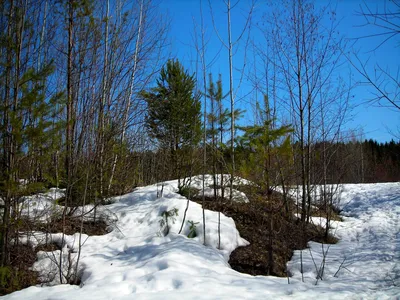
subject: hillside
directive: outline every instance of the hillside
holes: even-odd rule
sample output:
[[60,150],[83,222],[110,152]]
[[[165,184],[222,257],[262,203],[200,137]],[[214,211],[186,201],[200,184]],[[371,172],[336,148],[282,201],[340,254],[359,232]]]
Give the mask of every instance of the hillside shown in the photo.
[[[232,219],[221,214],[221,250],[217,249],[217,212],[206,211],[206,246],[203,246],[202,216],[201,205],[190,201],[186,219],[195,222],[197,237],[186,238],[190,231],[188,221],[184,225],[182,234],[178,234],[187,202],[185,198],[177,194],[177,181],[165,182],[162,197],[156,198],[162,186],[156,185],[138,188],[133,192],[114,199],[114,203],[107,206],[100,214],[114,221],[113,231],[105,235],[84,237],[81,256],[81,286],[67,285],[41,286],[31,287],[5,296],[4,299],[129,299],[234,299],[259,299],[269,297],[305,299],[320,297],[329,298],[385,299],[400,296],[400,264],[398,255],[400,242],[400,183],[343,185],[341,205],[343,222],[336,221],[332,231],[340,240],[337,244],[329,246],[310,241],[308,249],[296,251],[287,266],[292,277],[288,279],[269,276],[252,276],[232,270],[228,263],[229,256],[235,248],[248,244],[239,234]],[[54,267],[51,252],[40,252],[33,268],[47,276]],[[174,224],[170,218],[169,234],[162,237],[160,223],[162,212],[178,209]],[[77,235],[66,236],[66,248],[77,248]],[[36,207],[43,203],[43,199],[36,198]],[[317,272],[322,272],[323,267],[322,279],[317,280]],[[301,256],[303,261],[303,275],[300,266]],[[51,238],[57,240],[58,234],[52,234]],[[51,284],[57,284],[56,277]]]

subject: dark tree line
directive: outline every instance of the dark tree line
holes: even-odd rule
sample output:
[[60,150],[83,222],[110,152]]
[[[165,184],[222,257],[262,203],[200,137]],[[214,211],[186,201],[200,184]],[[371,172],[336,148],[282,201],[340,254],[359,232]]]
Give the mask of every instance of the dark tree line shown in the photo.
[[[349,153],[352,149],[353,155],[357,156],[353,161],[355,166],[354,171],[350,170],[344,180],[344,182],[361,183],[388,182],[400,181],[400,142],[396,142],[392,139],[390,142],[380,143],[370,139],[363,142],[350,143],[344,146],[344,148],[349,148]],[[357,153],[357,148],[358,150],[358,156]]]

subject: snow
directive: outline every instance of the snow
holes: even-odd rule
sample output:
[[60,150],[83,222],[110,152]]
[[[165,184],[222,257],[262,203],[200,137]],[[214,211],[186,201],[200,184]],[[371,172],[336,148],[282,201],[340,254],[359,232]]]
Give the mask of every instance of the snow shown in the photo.
[[[303,262],[304,280],[316,284],[317,273],[322,271],[321,263],[324,258],[324,253],[327,253],[323,270],[323,282],[329,284],[331,289],[354,289],[354,294],[359,294],[361,298],[367,297],[370,292],[381,293],[385,291],[390,295],[400,295],[400,183],[382,183],[378,184],[348,184],[343,186],[339,203],[342,210],[343,222],[331,221],[332,231],[340,240],[338,244],[329,246],[313,242],[309,242],[309,249],[301,251],[296,251],[288,266],[295,278],[301,278],[300,265],[300,255],[302,255]],[[315,222],[320,218],[314,218]]]
[[[245,193],[239,191],[234,189],[232,189],[232,200],[236,202],[241,202],[248,203],[249,201]],[[207,197],[214,197],[214,190],[212,187],[208,187],[204,189],[204,194]],[[224,199],[230,200],[230,189],[226,188],[225,187],[224,194]],[[216,192],[216,193],[218,197],[222,197],[222,189],[218,188],[217,187]],[[202,189],[197,195],[200,196],[204,195]]]
[[[113,231],[103,236],[82,236],[83,245],[80,260],[82,279],[81,286],[66,285],[40,286],[32,287],[4,296],[4,299],[191,299],[263,299],[267,298],[288,299],[398,299],[400,295],[400,223],[400,183],[344,185],[341,194],[340,205],[343,210],[344,222],[333,222],[331,232],[340,238],[339,244],[327,245],[310,242],[308,250],[296,251],[288,266],[289,272],[293,275],[288,279],[269,276],[252,276],[239,273],[231,269],[228,263],[230,253],[237,247],[248,244],[240,236],[232,219],[221,214],[221,249],[217,249],[218,243],[218,213],[206,210],[206,246],[203,240],[202,210],[200,205],[190,201],[182,234],[178,234],[188,200],[177,194],[177,181],[163,182],[163,195],[159,199],[160,185],[138,188],[131,193],[117,198],[103,212],[116,220]],[[43,276],[52,271],[60,250],[54,253],[38,252],[38,259],[33,268],[41,271]],[[170,229],[167,237],[160,234],[160,223],[162,213],[175,208],[179,209],[174,223],[169,219]],[[79,235],[66,236],[63,251],[72,250],[71,259],[76,259]],[[186,237],[189,232],[189,220],[197,223],[197,237],[191,239]],[[198,187],[201,176],[191,183]],[[55,234],[50,237],[59,242],[60,236]],[[302,275],[300,255],[303,262]],[[56,277],[51,284],[57,284]]]
[[47,192],[25,197],[21,200],[22,204],[20,208],[20,213],[33,219],[37,221],[45,221],[49,219],[54,213],[59,213],[62,211],[62,207],[57,205],[56,201],[64,196],[65,189],[52,188]]
[[[222,180],[224,188],[224,199],[230,200],[230,175],[224,174],[217,174],[215,180],[216,178],[216,185],[219,186]],[[207,197],[214,197],[213,179],[213,175],[205,175],[205,182],[204,195]],[[239,191],[235,189],[232,189],[232,200],[236,202],[241,202],[248,203],[249,201],[245,193]],[[201,197],[203,194],[202,183],[202,176],[197,176],[192,178],[192,180],[190,183],[191,186],[200,190],[197,195]],[[246,185],[253,184],[249,181],[239,177],[235,177],[233,181],[234,185]],[[221,197],[223,193],[222,192],[222,188],[216,188],[217,196]]]

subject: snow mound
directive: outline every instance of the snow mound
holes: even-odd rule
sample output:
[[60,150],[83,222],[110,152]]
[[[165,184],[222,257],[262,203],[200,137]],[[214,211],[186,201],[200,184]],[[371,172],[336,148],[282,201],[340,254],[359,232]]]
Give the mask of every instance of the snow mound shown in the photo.
[[[335,223],[334,231],[341,239],[340,243],[330,246],[309,242],[309,249],[296,252],[288,266],[293,277],[289,279],[267,276],[252,276],[236,272],[229,267],[228,260],[230,253],[237,247],[248,244],[240,236],[232,219],[221,214],[221,249],[218,249],[218,212],[205,211],[206,225],[205,229],[206,237],[204,242],[201,206],[179,195],[176,181],[163,182],[163,195],[159,199],[161,184],[139,188],[129,194],[115,198],[113,204],[106,207],[116,219],[114,230],[107,235],[89,237],[82,246],[81,261],[81,286],[63,285],[32,287],[4,296],[4,299],[183,299],[263,299],[267,298],[290,299],[396,299],[399,295],[399,256],[400,184],[354,185],[344,185],[341,201],[346,221]],[[47,259],[61,252],[38,253],[39,259],[33,267],[43,273],[52,269],[52,262]],[[169,220],[170,229],[168,236],[160,236],[162,213],[178,208],[178,215]],[[66,237],[64,248],[76,249],[77,235]],[[198,222],[196,229],[197,236],[191,239],[186,236],[190,231],[189,221]],[[179,234],[186,207],[187,211],[181,234]],[[300,273],[302,256],[303,274]],[[320,269],[325,261],[323,273]],[[322,279],[317,281],[318,274]]]
[[[222,197],[224,194],[224,199],[229,200],[231,199],[230,180],[230,175],[226,174],[217,174],[215,177],[216,189],[216,193],[218,197]],[[214,177],[211,175],[204,175],[204,197],[214,197],[214,189],[213,187],[214,183]],[[196,196],[203,197],[203,176],[192,176],[188,181],[188,185],[199,190]],[[232,189],[232,201],[239,202],[248,203],[249,201],[245,193],[239,191],[235,189]],[[233,177],[233,185],[248,185],[253,183],[247,180],[240,177]]]

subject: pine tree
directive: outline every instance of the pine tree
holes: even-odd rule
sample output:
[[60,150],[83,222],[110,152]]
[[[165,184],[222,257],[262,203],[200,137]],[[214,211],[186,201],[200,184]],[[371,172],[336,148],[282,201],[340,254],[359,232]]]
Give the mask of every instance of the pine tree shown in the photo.
[[61,141],[60,139],[63,123],[56,119],[61,113],[64,98],[62,93],[57,93],[46,99],[45,90],[45,86],[46,78],[55,72],[52,63],[44,66],[41,70],[30,69],[23,75],[21,88],[22,94],[20,106],[20,110],[26,111],[26,116],[25,124],[21,129],[22,146],[25,150],[22,154],[25,160],[28,164],[20,166],[20,176],[23,178],[29,178],[28,185],[25,189],[31,187],[32,192],[43,188],[47,185],[56,185],[55,178],[55,174],[48,163],[59,147]]
[[169,60],[161,70],[156,87],[147,92],[143,90],[142,97],[146,100],[148,107],[146,121],[146,125],[150,136],[157,139],[161,148],[169,151],[173,168],[173,176],[179,179],[182,175],[182,166],[187,156],[188,150],[199,143],[201,138],[201,106],[199,94],[195,93],[195,88],[196,82],[194,75],[190,75],[183,67],[178,60]]
[[[209,76],[209,86],[207,92],[207,98],[210,99],[211,107],[211,111],[208,115],[208,119],[209,127],[207,131],[208,138],[211,140],[211,147],[213,171],[214,191],[214,195],[216,198],[216,185],[222,186],[224,185],[223,178],[224,168],[226,164],[223,155],[227,148],[224,142],[224,135],[228,130],[231,115],[228,109],[223,107],[223,100],[229,94],[223,95],[223,91],[221,75],[219,75],[219,78],[216,83],[213,82],[212,73]],[[240,116],[241,111],[235,111],[236,119]],[[219,182],[216,174],[222,174]],[[224,196],[224,188],[222,188],[222,199]]]
[[260,111],[261,119],[261,124],[256,124],[251,126],[239,127],[244,133],[239,139],[239,147],[244,154],[245,158],[242,162],[241,168],[243,173],[247,175],[259,186],[268,193],[270,192],[272,185],[276,185],[276,182],[272,182],[272,178],[277,178],[272,174],[279,173],[279,166],[274,165],[272,161],[273,158],[279,156],[284,156],[290,147],[290,143],[289,134],[291,130],[290,126],[281,126],[277,128],[273,127],[274,120],[270,118],[270,113],[268,105],[268,98],[265,97],[264,109],[256,108]]
[[[10,263],[10,252],[13,246],[18,244],[18,238],[20,222],[17,208],[21,197],[37,190],[39,181],[43,182],[46,175],[45,169],[48,163],[47,159],[53,150],[51,141],[54,140],[54,123],[57,105],[60,95],[56,94],[51,97],[47,97],[45,88],[47,79],[54,71],[51,61],[44,60],[38,65],[33,42],[38,34],[32,22],[34,11],[30,11],[30,6],[25,3],[10,0],[3,3],[0,7],[3,14],[0,25],[0,53],[5,54],[0,56],[0,80],[5,83],[0,86],[0,150],[0,196],[3,201],[1,216],[2,220],[0,227],[0,267],[8,267]],[[22,185],[19,179],[28,179],[28,184]]]

